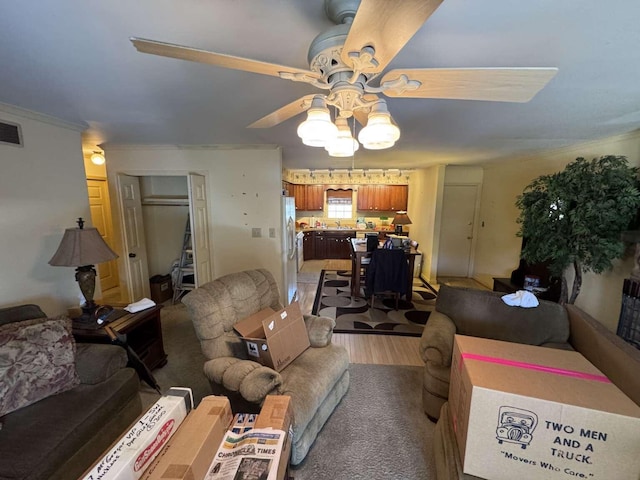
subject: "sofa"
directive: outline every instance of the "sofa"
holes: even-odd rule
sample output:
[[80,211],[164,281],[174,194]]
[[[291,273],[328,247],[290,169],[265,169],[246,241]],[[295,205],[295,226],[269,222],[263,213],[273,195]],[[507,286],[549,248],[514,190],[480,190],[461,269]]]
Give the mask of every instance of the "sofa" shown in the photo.
[[[555,311],[558,317],[554,320],[562,324],[562,318],[566,318],[568,330],[567,342],[557,342],[558,338],[540,344],[546,346],[571,349],[579,352],[608,377],[616,386],[640,406],[640,350],[636,349],[608,330],[599,322],[576,306],[553,304],[540,300],[540,305],[532,309],[525,309],[518,307],[508,307],[518,314],[532,313],[541,307],[550,315]],[[433,446],[438,480],[475,480],[479,477],[463,474],[461,462],[449,412],[448,404],[445,397],[440,408],[434,434]],[[457,289],[453,292],[447,292],[451,287],[443,286],[445,295],[449,293],[456,297],[466,311],[471,311],[474,301],[478,302],[476,310],[480,318],[494,318],[492,327],[497,328],[501,320],[505,322],[513,321],[513,317],[503,318],[501,293],[475,290]],[[423,339],[425,353],[430,348],[426,344],[432,343],[429,339]],[[563,329],[559,329],[556,333],[563,337]],[[525,322],[520,330],[528,328]],[[507,329],[506,322],[501,328]],[[446,335],[440,330],[441,337]],[[440,338],[437,342],[442,342],[444,338]],[[461,300],[461,296],[468,297]],[[431,352],[432,359],[435,354]]]
[[541,300],[536,308],[525,308],[508,306],[502,300],[503,293],[460,287],[442,285],[439,291],[435,307],[423,331],[420,342],[420,354],[425,364],[422,395],[424,411],[433,422],[439,418],[441,408],[448,398],[451,360],[453,349],[454,335],[458,334],[539,346],[562,348],[571,348],[568,343],[570,332],[569,321],[566,309],[557,303]]
[[291,464],[298,465],[303,461],[321,429],[347,391],[349,384],[349,357],[345,348],[331,343],[335,321],[329,318],[311,315],[303,315],[310,346],[280,372],[254,361],[248,354],[246,347],[234,329],[236,323],[268,307],[276,311],[282,310],[278,288],[272,273],[264,269],[255,269],[229,274],[207,283],[187,294],[181,301],[187,306],[206,361],[203,368],[214,394],[228,396],[234,412],[258,413],[266,395],[291,395],[293,415],[293,438]]
[[71,320],[64,317],[50,318],[36,305],[22,305],[0,309],[0,452],[0,480],[75,480],[117,439],[142,412],[138,377],[134,369],[127,367],[127,354],[123,348],[109,344],[76,344],[71,333]]

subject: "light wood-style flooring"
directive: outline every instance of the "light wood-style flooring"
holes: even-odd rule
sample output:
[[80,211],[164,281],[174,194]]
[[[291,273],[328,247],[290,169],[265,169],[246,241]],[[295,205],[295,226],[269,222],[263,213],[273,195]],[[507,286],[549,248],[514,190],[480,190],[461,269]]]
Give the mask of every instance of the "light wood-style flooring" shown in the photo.
[[[343,334],[335,333],[333,337],[333,343],[345,346],[349,354],[351,363],[397,365],[424,366],[419,354],[419,337],[414,337],[391,335],[357,334]],[[303,313],[310,314],[312,310],[318,284],[321,269],[341,269],[348,270],[352,267],[350,260],[313,260],[305,262],[298,276],[298,299]]]

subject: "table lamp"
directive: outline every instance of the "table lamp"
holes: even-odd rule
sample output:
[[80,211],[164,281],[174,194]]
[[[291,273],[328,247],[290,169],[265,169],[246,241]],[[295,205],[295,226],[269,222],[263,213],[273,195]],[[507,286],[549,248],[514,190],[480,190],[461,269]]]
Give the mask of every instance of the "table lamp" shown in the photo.
[[80,217],[77,221],[79,227],[66,229],[61,242],[56,252],[48,263],[53,266],[77,267],[75,278],[85,299],[85,303],[82,307],[83,315],[74,321],[84,323],[95,323],[94,315],[98,306],[94,301],[96,271],[94,265],[116,259],[118,256],[105,242],[96,228],[84,228],[84,220]]
[[395,228],[395,234],[402,235],[402,225],[413,224],[408,216],[406,211],[398,211],[395,215],[392,223],[394,224]]

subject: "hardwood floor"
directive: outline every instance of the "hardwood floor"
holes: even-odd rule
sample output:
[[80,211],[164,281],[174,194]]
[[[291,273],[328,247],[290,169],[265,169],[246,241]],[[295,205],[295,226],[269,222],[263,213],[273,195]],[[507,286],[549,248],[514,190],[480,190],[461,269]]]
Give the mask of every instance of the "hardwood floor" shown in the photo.
[[[333,334],[333,342],[344,346],[349,353],[351,363],[424,366],[419,354],[419,338],[415,337],[392,335],[352,334]],[[312,309],[317,289],[321,269],[349,270],[351,266],[350,260],[313,260],[306,261],[298,275],[298,299],[303,314],[310,314]]]

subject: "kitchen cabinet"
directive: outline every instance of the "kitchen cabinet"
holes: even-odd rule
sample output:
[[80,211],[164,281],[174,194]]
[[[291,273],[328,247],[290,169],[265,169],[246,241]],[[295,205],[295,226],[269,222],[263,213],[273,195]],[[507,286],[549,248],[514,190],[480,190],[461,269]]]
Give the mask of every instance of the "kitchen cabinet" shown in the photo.
[[290,184],[290,190],[295,198],[295,206],[296,210],[306,210],[306,185],[298,184]]
[[307,211],[322,211],[324,208],[324,196],[325,190],[324,185],[318,184],[309,185],[301,184],[289,184],[289,190],[295,198],[296,210]]
[[350,232],[341,232],[329,231],[324,233],[325,253],[325,258],[330,259],[350,259],[350,253],[349,238],[354,234]]
[[325,259],[327,254],[327,242],[325,241],[325,237],[324,232],[320,231],[316,231],[314,237],[314,259]]
[[306,210],[310,211],[314,211],[318,210],[320,211],[324,210],[324,198],[325,190],[324,185],[306,185]]
[[358,192],[357,209],[360,211],[391,211],[406,210],[408,197],[408,185],[359,185]]
[[408,196],[408,185],[387,185],[389,192],[389,209],[392,211],[407,210]]
[[303,256],[304,260],[311,260],[315,259],[315,232],[311,231],[307,231],[309,232],[304,232],[303,237]]

